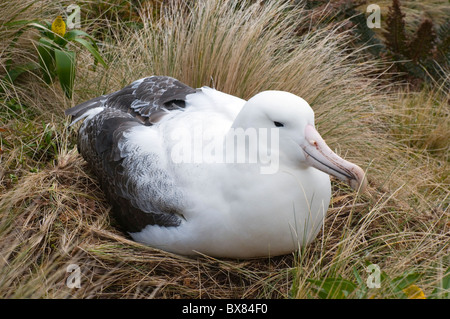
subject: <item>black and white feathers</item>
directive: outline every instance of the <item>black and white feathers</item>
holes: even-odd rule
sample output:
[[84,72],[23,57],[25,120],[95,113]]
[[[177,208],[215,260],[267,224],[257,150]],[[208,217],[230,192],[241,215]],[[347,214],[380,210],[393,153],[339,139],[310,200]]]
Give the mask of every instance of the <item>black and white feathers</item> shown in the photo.
[[142,230],[146,225],[179,226],[182,216],[181,208],[182,195],[174,184],[173,177],[161,164],[161,159],[156,149],[152,152],[146,152],[134,144],[127,142],[126,132],[133,128],[138,129],[144,126],[150,126],[172,111],[185,109],[185,97],[197,91],[171,77],[154,76],[137,80],[130,85],[116,92],[98,97],[78,105],[66,111],[66,115],[72,116],[74,122],[87,118],[80,128],[78,138],[78,150],[91,167],[93,171],[97,176],[106,195],[113,207],[114,215],[127,232],[136,232]]
[[[364,184],[364,173],[359,167],[344,160],[331,151],[314,127],[314,113],[306,101],[288,92],[268,91],[259,93],[247,101],[207,87],[194,89],[170,77],[154,76],[138,80],[119,91],[98,97],[67,110],[66,114],[72,116],[74,123],[84,119],[78,134],[78,149],[97,176],[118,221],[134,240],[159,248],[185,255],[191,255],[197,252],[219,257],[237,257],[242,258],[279,255],[291,252],[312,241],[319,231],[324,219],[331,197],[330,174],[349,182],[354,188]],[[269,174],[261,173],[264,165],[272,166]],[[271,131],[270,143],[265,135]],[[235,162],[236,157],[245,160]]]

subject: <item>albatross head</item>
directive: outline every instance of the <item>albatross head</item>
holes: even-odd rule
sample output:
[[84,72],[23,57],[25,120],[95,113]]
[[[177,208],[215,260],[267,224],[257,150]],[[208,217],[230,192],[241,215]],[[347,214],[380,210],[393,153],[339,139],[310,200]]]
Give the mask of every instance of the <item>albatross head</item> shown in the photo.
[[235,120],[233,127],[252,128],[279,128],[279,153],[292,165],[300,167],[311,166],[348,183],[353,189],[363,191],[367,183],[364,172],[360,167],[343,159],[331,150],[318,132],[314,126],[314,112],[306,101],[291,93],[280,91],[264,91],[249,99]]

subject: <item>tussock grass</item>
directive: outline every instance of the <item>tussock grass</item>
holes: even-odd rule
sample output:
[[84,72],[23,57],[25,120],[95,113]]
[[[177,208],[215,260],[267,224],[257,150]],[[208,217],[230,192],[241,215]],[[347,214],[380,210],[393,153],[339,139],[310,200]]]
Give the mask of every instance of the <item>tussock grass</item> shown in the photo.
[[[445,92],[427,91],[416,93],[385,86],[382,80],[372,77],[379,62],[367,60],[361,49],[351,48],[351,35],[336,27],[321,29],[310,26],[311,18],[305,10],[274,1],[263,5],[216,0],[200,1],[190,8],[176,2],[161,9],[159,19],[150,9],[141,13],[142,29],[123,27],[108,31],[115,35],[103,48],[102,55],[108,59],[109,69],[92,68],[92,57],[80,51],[73,101],[67,101],[58,85],[48,86],[38,79],[40,74],[31,72],[2,95],[1,141],[0,250],[0,295],[9,298],[315,298],[310,280],[341,277],[355,282],[355,270],[365,280],[367,263],[375,263],[392,278],[412,271],[422,275],[418,284],[428,297],[441,281],[448,266],[450,227],[449,220],[448,97]],[[369,184],[367,193],[357,195],[337,181],[333,181],[333,200],[321,233],[312,245],[300,248],[299,253],[273,258],[242,261],[213,259],[207,256],[185,258],[138,244],[119,231],[109,213],[110,207],[75,147],[76,128],[69,126],[61,111],[79,102],[119,89],[136,79],[153,74],[173,76],[194,87],[205,85],[245,98],[263,90],[282,89],[300,95],[315,109],[317,127],[333,150],[367,169]],[[79,264],[82,275],[80,289],[68,288],[65,283],[70,274],[66,270],[69,264]],[[45,0],[45,10],[38,11],[34,5],[21,12],[51,19],[58,8]],[[395,294],[389,287],[371,290],[367,297],[388,298]],[[32,48],[32,41],[23,41],[23,48]],[[299,29],[310,30],[299,36],[295,31]],[[358,293],[348,296],[358,299]],[[5,61],[5,50],[0,59]]]
[[418,150],[426,150],[433,154],[441,155],[448,160],[449,151],[450,129],[450,111],[448,105],[445,100],[449,95],[446,96],[440,92],[432,91],[425,89],[419,92],[401,92],[392,106],[392,110],[386,112],[388,116],[391,113],[390,131],[393,137],[408,147]]

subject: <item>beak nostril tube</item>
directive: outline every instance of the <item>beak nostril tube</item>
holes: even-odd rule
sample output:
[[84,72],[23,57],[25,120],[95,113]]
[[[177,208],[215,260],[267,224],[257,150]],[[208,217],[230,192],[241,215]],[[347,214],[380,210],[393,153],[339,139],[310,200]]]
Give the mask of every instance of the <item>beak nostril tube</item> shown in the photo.
[[301,146],[306,154],[306,160],[311,166],[348,183],[353,189],[357,190],[364,191],[367,183],[364,172],[360,167],[350,162],[345,160],[332,151],[317,131],[312,125],[308,124],[305,129],[305,139],[309,142]]

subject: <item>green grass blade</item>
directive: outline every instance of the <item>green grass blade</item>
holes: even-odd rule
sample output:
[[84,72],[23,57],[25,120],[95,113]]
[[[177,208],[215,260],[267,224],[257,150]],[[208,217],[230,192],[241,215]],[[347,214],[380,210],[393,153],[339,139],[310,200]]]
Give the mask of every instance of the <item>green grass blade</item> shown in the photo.
[[71,51],[62,51],[58,49],[55,49],[56,72],[58,76],[61,86],[65,93],[70,100],[72,97],[73,88],[75,75],[75,52]]
[[39,68],[39,64],[33,63],[35,62],[32,62],[17,66],[9,70],[6,70],[6,74],[1,81],[2,85],[0,85],[0,93],[4,93],[5,91],[6,86],[10,86],[16,79],[19,76],[23,73],[27,71],[33,70]]
[[32,23],[39,23],[39,20],[37,19],[30,20],[26,19],[24,20],[19,20],[8,22],[3,25],[6,27],[11,27],[24,26],[29,25]]
[[72,40],[79,43],[85,47],[94,57],[97,61],[101,63],[104,67],[107,67],[107,65],[96,48],[90,43],[86,40],[82,38],[76,37]]
[[64,36],[65,39],[69,41],[73,41],[75,38],[86,37],[90,39],[91,41],[95,41],[94,40],[90,35],[85,32],[81,30],[68,30]]
[[31,63],[26,63],[15,67],[7,72],[7,74],[4,79],[12,83],[15,81],[18,76],[27,71],[34,70],[40,67],[39,66],[39,65],[34,62],[29,62]]
[[439,286],[434,289],[431,295],[433,299],[434,298],[445,299],[450,299],[450,266],[446,271],[443,277],[440,281]]
[[421,274],[415,273],[410,273],[412,274],[408,274],[397,277],[392,280],[392,284],[396,291],[397,290],[402,290],[415,283],[421,276]]
[[316,286],[314,289],[320,299],[345,299],[350,294],[357,288],[356,284],[348,280],[341,278],[326,278],[322,280],[316,280],[310,279],[306,280]]
[[41,38],[38,43],[37,47],[39,58],[39,63],[41,67],[43,74],[43,78],[46,83],[49,84],[53,81],[55,74],[55,45],[53,41],[49,39],[45,38]]
[[54,37],[54,35],[52,31],[51,30],[51,24],[45,21],[41,22],[36,22],[38,23],[32,22],[27,25],[30,26],[31,26],[36,28],[40,30],[42,35],[51,39],[55,38]]

